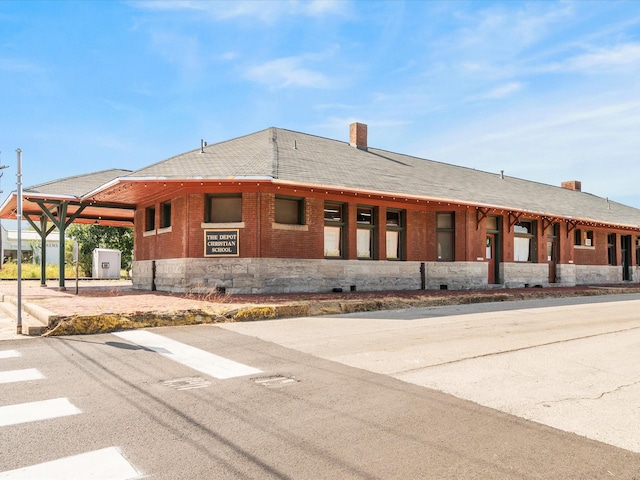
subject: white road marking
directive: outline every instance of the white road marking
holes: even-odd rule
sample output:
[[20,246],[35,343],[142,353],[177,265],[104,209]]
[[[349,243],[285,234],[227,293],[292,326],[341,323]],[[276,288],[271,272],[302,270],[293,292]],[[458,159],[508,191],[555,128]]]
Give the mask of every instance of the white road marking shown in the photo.
[[37,380],[45,378],[41,372],[34,368],[25,369],[6,371],[0,371],[0,384],[16,382],[33,380]]
[[3,350],[5,351],[0,351],[0,359],[19,357],[22,355],[16,350]]
[[18,404],[0,407],[0,427],[34,421],[49,419],[82,413],[79,409],[69,402],[68,398],[58,398],[55,399]]
[[45,479],[50,480],[82,480],[86,479],[101,480],[125,480],[143,477],[127,460],[117,447],[110,447],[31,466],[4,472],[0,472],[0,479],[19,480]]
[[116,332],[114,335],[160,354],[167,358],[185,365],[200,372],[219,379],[226,379],[253,374],[262,373],[261,370],[236,362],[205,351],[144,330],[130,330],[132,331]]

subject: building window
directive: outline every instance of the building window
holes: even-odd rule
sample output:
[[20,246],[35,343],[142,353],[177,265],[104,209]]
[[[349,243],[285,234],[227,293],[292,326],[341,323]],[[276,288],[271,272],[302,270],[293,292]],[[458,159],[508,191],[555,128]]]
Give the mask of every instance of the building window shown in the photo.
[[636,250],[636,265],[640,266],[640,236],[638,237],[636,237],[635,252]]
[[437,261],[455,261],[455,218],[453,212],[441,212],[436,214],[436,231]]
[[533,262],[536,258],[536,244],[535,239],[536,225],[536,221],[519,221],[514,226],[514,261],[519,262]]
[[618,265],[617,264],[616,240],[616,233],[608,233],[607,238],[608,264],[612,266]]
[[242,222],[242,197],[239,193],[235,195],[208,195],[205,211],[205,223],[235,223]]
[[155,215],[156,211],[155,206],[150,206],[152,207],[147,207],[145,210],[145,231],[150,231],[155,230]]
[[498,216],[491,215],[486,217],[486,230],[487,232],[491,232],[498,233],[499,231],[499,220]]
[[324,256],[330,258],[343,258],[344,221],[345,207],[343,204],[339,204],[325,203],[324,210]]
[[579,246],[587,246],[589,247],[594,246],[594,236],[593,231],[589,230],[585,231],[578,229],[574,229],[574,245]]
[[357,225],[357,257],[360,259],[374,259],[374,236],[375,226],[374,209],[370,207],[357,207],[356,219]]
[[403,259],[403,250],[404,224],[404,212],[399,210],[387,210],[386,215],[386,258],[390,260],[398,260]]
[[275,222],[282,224],[297,224],[301,225],[304,224],[304,216],[303,199],[287,197],[275,197]]
[[172,202],[168,201],[161,204],[160,217],[160,228],[167,228],[171,226],[171,203]]

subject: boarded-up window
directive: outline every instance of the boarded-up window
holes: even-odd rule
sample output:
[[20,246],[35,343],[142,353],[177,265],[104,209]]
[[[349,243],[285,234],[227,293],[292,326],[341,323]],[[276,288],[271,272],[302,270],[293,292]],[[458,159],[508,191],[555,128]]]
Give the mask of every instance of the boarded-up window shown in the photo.
[[208,210],[205,221],[208,223],[235,223],[242,222],[242,199],[241,195],[212,195],[208,197]]
[[275,202],[275,222],[283,224],[303,224],[303,199],[293,198],[276,197]]

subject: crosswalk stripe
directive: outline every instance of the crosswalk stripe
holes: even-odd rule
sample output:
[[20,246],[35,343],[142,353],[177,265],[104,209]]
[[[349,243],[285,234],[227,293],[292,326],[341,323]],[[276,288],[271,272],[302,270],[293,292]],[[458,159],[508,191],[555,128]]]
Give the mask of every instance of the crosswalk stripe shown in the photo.
[[131,330],[133,331],[117,332],[113,334],[117,336],[140,346],[160,354],[167,358],[180,363],[200,372],[219,379],[227,379],[236,377],[261,373],[261,370],[219,356],[168,338],[143,330]]
[[0,359],[12,358],[16,357],[20,357],[22,355],[16,350],[3,350],[5,351],[0,351]]
[[134,468],[115,446],[106,448],[35,465],[10,471],[0,472],[0,480],[20,480],[37,479],[60,480],[82,480],[86,479],[99,480],[128,480],[143,477],[140,473]]
[[77,414],[82,412],[76,407],[66,398],[55,399],[18,404],[0,407],[0,427],[41,420],[49,419]]
[[45,378],[43,374],[33,367],[28,369],[24,369],[7,371],[0,371],[0,384],[41,379]]

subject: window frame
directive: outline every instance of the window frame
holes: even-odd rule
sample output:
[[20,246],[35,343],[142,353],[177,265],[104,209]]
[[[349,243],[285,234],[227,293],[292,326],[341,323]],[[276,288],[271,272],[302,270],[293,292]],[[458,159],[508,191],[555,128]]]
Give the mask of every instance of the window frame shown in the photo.
[[[233,224],[242,222],[243,214],[243,197],[241,193],[234,193],[230,194],[206,194],[205,199],[205,223],[210,224]],[[240,203],[239,208],[239,219],[234,217],[234,218],[223,221],[214,221],[213,217],[215,214],[215,209],[212,203],[217,199],[239,199]]]
[[156,227],[156,206],[152,205],[145,208],[144,212],[145,218],[145,232],[155,231]]
[[171,200],[160,203],[160,222],[159,229],[167,228],[171,227],[172,223],[172,211]]
[[613,266],[618,266],[617,247],[617,237],[616,233],[611,232],[607,234],[607,255],[608,265]]
[[595,247],[595,241],[594,243],[595,236],[593,230],[585,230],[576,228],[574,231],[574,246],[579,247],[586,247],[588,248]]
[[[346,240],[345,231],[347,210],[347,206],[345,203],[333,202],[324,202],[323,213],[324,211],[324,242],[323,244],[324,258],[331,259],[344,259],[346,250]],[[338,255],[327,255],[327,228],[332,229],[339,228],[338,251]],[[328,219],[326,213],[328,207],[337,207],[340,211],[340,219],[338,222],[334,219]]]
[[[276,195],[274,199],[274,223],[284,225],[305,225],[305,205],[304,198],[298,197]],[[297,217],[295,222],[283,221],[278,221],[283,219],[281,215],[278,219],[278,204],[283,202],[293,202],[297,207],[296,217]]]
[[[356,205],[356,251],[357,259],[362,260],[374,260],[377,258],[376,251],[376,238],[377,208],[372,206],[362,205]],[[364,240],[364,233],[367,232],[369,248],[369,255],[367,256],[361,255],[360,244],[361,246],[361,238]],[[359,219],[362,211],[363,213],[368,210],[370,220],[367,224]]]
[[[537,221],[532,219],[523,219],[516,222],[513,227],[514,235],[514,262],[519,263],[537,263],[537,230],[538,228]],[[516,244],[518,239],[522,240],[523,239],[529,240],[528,251],[528,256],[527,260],[516,259],[517,250]],[[530,226],[528,233],[516,231],[517,227],[528,223]]]
[[[386,210],[385,218],[386,234],[386,259],[392,261],[401,261],[405,259],[405,248],[404,244],[406,217],[406,211],[402,209],[395,209],[391,208]],[[397,234],[396,257],[389,257],[389,233]],[[398,224],[389,224],[389,213],[397,214]]]
[[[455,236],[456,216],[454,211],[443,211],[441,212],[436,212],[435,224],[436,240],[436,261],[441,262],[455,262],[456,255],[455,250],[456,241]],[[443,217],[446,215],[450,216],[451,219],[450,226],[446,227],[439,227],[439,217]],[[442,246],[447,242],[450,253],[451,251],[450,257],[444,258],[442,256]],[[444,242],[445,237],[448,241]]]

